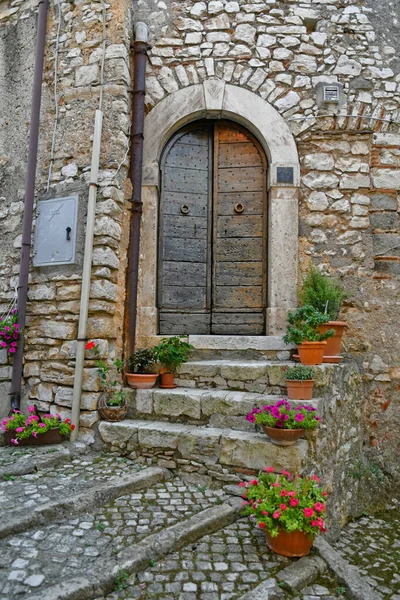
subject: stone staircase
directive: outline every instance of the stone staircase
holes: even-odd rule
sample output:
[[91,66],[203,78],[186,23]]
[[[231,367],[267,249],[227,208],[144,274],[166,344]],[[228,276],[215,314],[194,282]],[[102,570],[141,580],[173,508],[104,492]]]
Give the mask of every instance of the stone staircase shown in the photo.
[[[115,452],[144,457],[147,462],[192,473],[193,480],[201,476],[209,483],[210,478],[227,481],[239,480],[240,475],[257,471],[265,466],[272,466],[278,471],[284,468],[301,472],[309,461],[315,438],[314,431],[289,448],[274,445],[266,435],[244,418],[256,406],[262,406],[286,397],[285,368],[294,364],[288,360],[290,353],[280,337],[251,338],[216,336],[194,336],[191,342],[195,347],[192,360],[181,366],[176,378],[177,388],[172,390],[156,388],[132,392],[127,420],[117,423],[100,422],[99,431],[104,442]],[[342,369],[341,365],[326,364],[315,368],[314,400],[308,402],[291,400],[292,404],[311,404],[319,407],[330,390],[335,370]],[[215,359],[209,358],[212,353],[218,354]]]

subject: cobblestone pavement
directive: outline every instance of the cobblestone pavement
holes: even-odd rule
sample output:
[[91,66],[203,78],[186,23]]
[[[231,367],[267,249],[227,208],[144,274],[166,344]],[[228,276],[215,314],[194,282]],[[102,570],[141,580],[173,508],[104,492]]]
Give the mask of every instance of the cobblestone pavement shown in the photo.
[[148,535],[175,523],[217,503],[223,492],[216,492],[184,484],[179,478],[169,482],[161,483],[140,492],[123,496],[91,513],[19,534],[0,542],[0,587],[2,591],[1,600],[17,597],[31,587],[43,585],[43,589],[60,580],[90,569],[93,562],[100,554],[103,561],[111,559],[128,544],[132,545]]
[[368,583],[384,595],[385,599],[400,600],[400,518],[399,514],[400,502],[394,502],[388,511],[378,517],[366,516],[351,523],[345,528],[339,540],[334,546],[347,561],[359,568],[361,574],[367,578]]
[[[4,515],[9,511],[26,511],[49,501],[77,491],[87,489],[100,481],[103,481],[137,471],[143,468],[128,459],[110,456],[106,455],[86,456],[78,457],[57,467],[17,477],[9,476],[4,476],[3,481],[0,481],[0,514]],[[21,458],[20,454],[3,453],[2,448],[1,459],[10,463],[12,458]]]
[[51,455],[59,450],[61,446],[55,445],[57,446],[37,446],[29,447],[29,446],[17,448],[13,446],[9,447],[1,447],[0,460],[0,467],[12,464],[21,459],[40,455],[41,456]]

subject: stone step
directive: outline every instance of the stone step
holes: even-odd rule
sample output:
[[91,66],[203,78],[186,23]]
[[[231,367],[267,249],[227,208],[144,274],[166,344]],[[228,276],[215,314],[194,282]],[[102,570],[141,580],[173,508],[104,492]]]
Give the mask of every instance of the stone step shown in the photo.
[[[190,388],[213,388],[244,391],[267,394],[282,394],[286,388],[286,369],[296,363],[287,361],[282,362],[261,360],[236,360],[230,359],[216,360],[191,360],[183,364],[177,372],[176,381],[178,386]],[[324,387],[331,385],[333,374],[339,369],[344,369],[346,365],[326,364],[314,367],[316,396],[320,393]]]
[[[113,450],[119,450],[126,454],[133,452],[153,455],[156,463],[160,457],[158,450],[167,452],[170,469],[176,467],[178,460],[194,461],[206,466],[208,476],[219,475],[222,466],[231,470],[244,469],[259,470],[271,465],[277,471],[284,469],[291,471],[302,470],[308,453],[308,442],[300,439],[294,446],[284,447],[273,444],[265,434],[252,433],[211,427],[141,420],[125,420],[120,422],[100,422],[99,432],[104,442]],[[162,458],[159,464],[164,467],[166,461]]]
[[194,348],[192,355],[195,360],[222,359],[224,358],[229,359],[278,360],[288,360],[295,349],[295,346],[284,344],[282,336],[247,336],[201,335],[189,335],[189,341]]
[[[255,406],[259,407],[276,402],[279,396],[246,392],[214,389],[192,388],[179,387],[171,390],[155,388],[148,390],[137,390],[127,417],[138,419],[163,420],[167,418],[171,422],[181,422],[195,424],[207,424],[213,427],[254,432],[254,424],[246,421],[245,417]],[[310,401],[290,401],[293,406],[306,404],[318,407],[320,399],[314,399]]]

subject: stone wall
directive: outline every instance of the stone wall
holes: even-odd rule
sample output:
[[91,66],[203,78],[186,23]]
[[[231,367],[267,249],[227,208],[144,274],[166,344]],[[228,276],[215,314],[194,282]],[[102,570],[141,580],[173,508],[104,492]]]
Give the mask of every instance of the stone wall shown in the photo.
[[[53,96],[56,37],[58,26],[58,2],[53,0],[49,6],[37,181],[37,199],[79,193],[79,215],[77,261],[75,265],[31,269],[24,374],[27,396],[36,401],[39,409],[70,416],[80,290],[85,220],[95,111],[99,104],[101,70],[103,55],[103,3],[80,0],[61,3],[59,50],[57,73],[59,115],[49,190],[47,185],[55,111]],[[104,59],[103,111],[104,115],[93,261],[93,272],[88,329],[88,336],[98,342],[101,358],[111,360],[121,353],[123,312],[125,255],[121,224],[123,213],[128,210],[124,203],[129,191],[126,184],[130,119],[130,83],[129,48],[131,37],[129,1],[113,0],[106,5],[106,51]],[[37,17],[37,2],[0,1],[0,100],[1,108],[0,135],[0,234],[2,241],[0,252],[0,312],[14,292],[18,271],[28,135]],[[81,423],[82,437],[88,441],[93,439],[90,428],[98,418],[96,408],[100,386],[93,354],[85,365]],[[9,368],[0,368],[2,414],[8,412]]]

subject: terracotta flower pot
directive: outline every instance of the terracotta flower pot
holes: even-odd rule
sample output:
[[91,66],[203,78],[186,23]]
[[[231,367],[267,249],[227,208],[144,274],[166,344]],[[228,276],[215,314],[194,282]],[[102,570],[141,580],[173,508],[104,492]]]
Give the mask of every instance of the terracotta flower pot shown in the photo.
[[312,342],[306,341],[299,345],[298,346],[298,353],[300,358],[300,362],[305,365],[318,365],[322,364],[323,360],[324,353],[326,345],[326,341],[318,342]]
[[327,323],[319,326],[320,333],[324,333],[330,329],[334,329],[335,333],[333,337],[327,339],[324,354],[323,362],[339,362],[341,358],[340,355],[343,335],[345,330],[347,327],[347,323],[343,321],[330,321]]
[[270,439],[272,443],[282,446],[290,446],[294,445],[299,438],[303,435],[304,431],[303,429],[284,429],[268,427],[264,425],[261,425],[264,431]]
[[[58,444],[64,441],[64,437],[60,433],[59,429],[53,429],[48,431],[43,434],[39,434],[36,438],[32,436],[28,438],[18,440],[18,445],[21,446],[35,445]],[[4,434],[6,445],[14,445],[10,440],[16,438],[16,431],[6,431]]]
[[129,386],[134,389],[151,389],[155,385],[158,375],[156,374],[131,373],[130,373],[125,373],[127,380]]
[[287,380],[287,391],[289,399],[298,400],[312,400],[313,388],[314,380],[306,380],[302,381],[296,380]]
[[178,386],[173,382],[175,381],[175,377],[174,373],[162,373],[161,376],[161,382],[160,386],[161,388],[170,389],[176,388]]
[[271,537],[266,530],[266,542],[268,547],[276,553],[288,557],[301,557],[309,554],[314,541],[314,538],[309,537],[306,533],[297,530],[293,532],[280,531],[277,537]]

